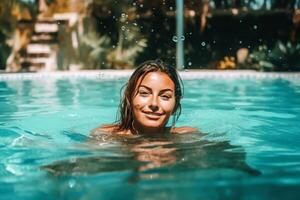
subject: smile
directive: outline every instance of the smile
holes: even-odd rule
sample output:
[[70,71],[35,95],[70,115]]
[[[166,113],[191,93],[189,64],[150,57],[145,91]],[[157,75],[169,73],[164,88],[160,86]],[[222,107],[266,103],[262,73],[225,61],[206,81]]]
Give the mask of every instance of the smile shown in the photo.
[[146,116],[148,118],[152,119],[156,120],[154,119],[159,119],[160,117],[160,116],[164,115],[160,113],[146,112],[142,111]]

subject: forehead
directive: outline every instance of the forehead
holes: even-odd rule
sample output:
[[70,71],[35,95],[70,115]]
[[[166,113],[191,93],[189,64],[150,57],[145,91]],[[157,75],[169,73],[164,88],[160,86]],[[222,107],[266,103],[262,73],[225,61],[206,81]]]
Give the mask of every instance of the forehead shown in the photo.
[[143,79],[141,77],[138,79],[137,86],[142,85],[144,85],[151,88],[159,88],[163,87],[163,89],[170,89],[174,90],[175,86],[174,82],[172,80],[166,73],[158,71],[154,72],[150,72],[145,75]]

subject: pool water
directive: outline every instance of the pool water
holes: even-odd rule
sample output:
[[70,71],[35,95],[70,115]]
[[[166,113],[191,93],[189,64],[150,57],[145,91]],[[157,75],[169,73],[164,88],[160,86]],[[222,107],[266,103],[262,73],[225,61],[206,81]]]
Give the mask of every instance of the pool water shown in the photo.
[[182,102],[183,110],[177,126],[187,125],[199,128],[202,133],[181,135],[143,136],[121,137],[101,134],[97,139],[89,137],[91,130],[104,123],[114,122],[119,100],[120,89],[127,79],[55,78],[40,79],[0,80],[0,199],[179,199],[300,199],[300,78],[208,78],[204,77],[196,80],[184,80],[185,96]]

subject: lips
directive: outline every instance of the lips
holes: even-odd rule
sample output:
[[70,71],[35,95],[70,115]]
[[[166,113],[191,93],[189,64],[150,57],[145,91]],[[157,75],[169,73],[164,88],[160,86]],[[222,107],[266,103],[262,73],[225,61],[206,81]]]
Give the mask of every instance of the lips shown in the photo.
[[147,118],[154,120],[156,120],[160,118],[160,116],[164,115],[160,113],[148,112],[142,111],[145,115]]

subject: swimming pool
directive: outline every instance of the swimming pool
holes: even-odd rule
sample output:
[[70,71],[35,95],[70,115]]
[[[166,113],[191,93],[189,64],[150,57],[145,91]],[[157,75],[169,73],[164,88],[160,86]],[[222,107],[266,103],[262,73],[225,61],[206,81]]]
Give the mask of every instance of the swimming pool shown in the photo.
[[185,88],[185,96],[182,101],[183,110],[177,126],[186,125],[198,127],[203,133],[172,136],[146,137],[140,136],[125,138],[104,136],[97,141],[90,141],[88,136],[91,130],[101,124],[114,121],[119,101],[119,91],[131,71],[119,72],[88,72],[69,74],[65,73],[43,74],[0,74],[0,199],[215,199],[300,199],[300,74],[286,74],[246,72],[226,72],[220,73],[182,72]]

